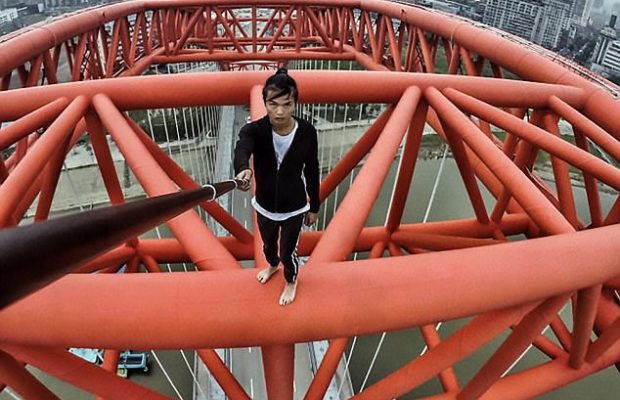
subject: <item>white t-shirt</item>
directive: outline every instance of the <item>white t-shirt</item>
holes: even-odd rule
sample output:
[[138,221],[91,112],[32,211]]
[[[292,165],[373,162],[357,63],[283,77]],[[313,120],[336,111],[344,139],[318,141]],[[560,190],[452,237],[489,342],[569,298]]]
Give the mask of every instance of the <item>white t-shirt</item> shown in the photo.
[[[297,121],[295,121],[295,125],[290,133],[284,136],[272,131],[273,143],[277,161],[278,169],[282,161],[292,143],[298,127]],[[254,196],[251,201],[251,202],[256,211],[268,218],[275,221],[282,221],[294,216],[307,212],[310,208],[309,204],[307,204],[303,207],[297,210],[285,213],[276,213],[266,210],[257,202]]]
[[273,144],[275,151],[278,167],[278,169],[286,153],[290,147],[292,143],[298,127],[297,121],[295,121],[295,125],[290,133],[284,136],[272,131]]

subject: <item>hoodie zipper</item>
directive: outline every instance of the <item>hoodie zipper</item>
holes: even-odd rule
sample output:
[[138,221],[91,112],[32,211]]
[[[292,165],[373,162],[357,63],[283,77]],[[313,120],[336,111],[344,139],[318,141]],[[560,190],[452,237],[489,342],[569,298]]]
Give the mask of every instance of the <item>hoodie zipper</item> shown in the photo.
[[[280,167],[284,161],[287,155],[290,151],[294,141],[295,141],[295,137],[294,137],[289,147],[289,148],[283,156],[282,161],[278,164],[277,156],[275,150],[275,146],[273,143],[273,138],[272,141],[272,145],[274,157],[276,158],[276,172],[275,195],[275,212],[278,212],[278,193],[279,173]],[[295,127],[298,129],[299,126],[296,120],[294,128]],[[298,132],[295,132],[296,136]]]
[[[275,211],[277,214],[278,210],[278,192],[279,174],[279,166],[277,166],[276,174],[275,193]],[[276,161],[277,163],[277,160]]]

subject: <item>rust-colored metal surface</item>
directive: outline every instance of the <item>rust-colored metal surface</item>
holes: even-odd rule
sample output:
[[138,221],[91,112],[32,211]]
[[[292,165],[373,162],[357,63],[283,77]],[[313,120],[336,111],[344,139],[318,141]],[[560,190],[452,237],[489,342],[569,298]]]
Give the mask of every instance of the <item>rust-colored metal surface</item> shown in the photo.
[[[540,49],[465,20],[405,4],[374,0],[129,1],[96,8],[13,34],[0,43],[0,122],[0,150],[12,149],[0,158],[0,248],[11,248],[0,256],[4,305],[16,299],[6,293],[24,293],[50,281],[46,271],[52,268],[63,278],[0,310],[0,378],[0,382],[27,397],[55,398],[22,366],[25,362],[95,395],[107,398],[165,398],[161,395],[113,374],[113,352],[102,369],[87,364],[64,351],[66,347],[196,349],[229,398],[250,397],[211,348],[262,346],[269,399],[293,399],[293,343],[329,339],[330,347],[306,394],[306,399],[322,399],[347,345],[347,337],[419,326],[430,349],[354,395],[361,399],[391,399],[408,393],[438,375],[443,390],[436,398],[532,398],[620,363],[620,308],[616,300],[620,273],[620,104],[618,88],[560,59],[552,60]],[[323,200],[360,168],[326,229],[301,234],[298,253],[309,256],[295,303],[282,309],[276,302],[282,282],[257,285],[253,270],[240,270],[241,259],[264,265],[260,239],[214,202],[201,207],[230,234],[214,234],[195,210],[165,219],[173,237],[143,240],[134,236],[143,223],[122,216],[125,227],[109,227],[106,246],[94,249],[95,242],[66,225],[53,232],[66,248],[30,235],[63,220],[48,220],[64,158],[86,131],[91,140],[110,205],[126,202],[106,137],[111,137],[146,196],[153,197],[200,186],[125,113],[130,110],[249,104],[253,120],[265,113],[259,91],[270,69],[296,60],[353,61],[366,71],[289,70],[299,85],[301,103],[383,103],[388,105],[357,143],[348,149],[320,185]],[[471,207],[472,219],[408,223],[404,219],[425,124],[431,127],[450,146]],[[462,380],[452,367],[502,334],[507,337],[471,379]],[[396,156],[401,158],[384,225],[365,226]],[[216,62],[222,71],[139,76],[153,64]],[[531,344],[549,358],[539,365],[501,376]],[[434,323],[467,316],[471,320],[450,336],[439,338]],[[573,187],[575,176],[583,182],[589,215],[578,215]],[[165,262],[193,262],[198,272],[154,273]],[[534,172],[534,162],[543,155],[550,160],[553,184],[546,183]],[[137,211],[127,204],[128,215],[145,220],[164,215],[153,210]],[[570,330],[558,317],[559,310],[570,302],[574,313]],[[22,219],[37,198],[34,223]],[[368,252],[369,260],[347,261],[353,252]],[[18,248],[37,253],[37,260],[15,255]],[[559,344],[540,333],[549,325]],[[602,192],[613,198],[611,206],[601,205]],[[123,264],[127,264],[127,274],[109,274]],[[481,187],[494,198],[485,203]],[[569,140],[560,131],[560,126],[570,129]],[[136,273],[141,263],[149,273]]]

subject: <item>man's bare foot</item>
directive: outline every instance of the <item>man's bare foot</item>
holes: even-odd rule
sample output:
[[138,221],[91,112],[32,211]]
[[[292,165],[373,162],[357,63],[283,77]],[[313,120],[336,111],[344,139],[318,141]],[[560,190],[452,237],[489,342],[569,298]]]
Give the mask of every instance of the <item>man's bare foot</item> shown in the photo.
[[258,273],[256,277],[259,282],[263,284],[267,282],[271,277],[273,274],[277,272],[278,268],[277,266],[273,267],[269,266],[269,267],[265,268]]
[[285,285],[284,289],[281,295],[279,302],[280,305],[284,306],[289,304],[293,302],[295,298],[296,292],[297,281],[293,282],[295,283],[290,283],[286,282]]

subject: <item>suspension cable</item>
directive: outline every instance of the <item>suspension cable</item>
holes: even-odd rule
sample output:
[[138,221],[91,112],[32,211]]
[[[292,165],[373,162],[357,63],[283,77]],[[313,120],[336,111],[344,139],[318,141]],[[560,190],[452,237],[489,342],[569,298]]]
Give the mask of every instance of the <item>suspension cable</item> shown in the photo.
[[363,391],[364,388],[366,384],[372,369],[373,368],[381,348],[383,343],[386,336],[386,332],[383,332],[382,334],[376,350],[373,356],[373,358],[369,367],[367,371],[366,375],[362,384],[359,392]]
[[[196,386],[202,395],[205,399],[208,398],[208,397],[203,390],[195,374],[192,369],[186,356],[183,350],[181,349],[180,348],[180,352],[191,375]],[[194,353],[195,355],[195,350]]]
[[[428,219],[432,205],[433,205],[436,193],[440,179],[441,178],[445,162],[449,146],[444,145],[444,152],[442,157],[442,161],[439,168],[433,187],[427,208],[423,219],[423,223],[426,223]],[[422,355],[428,350],[428,346],[426,344],[421,351],[420,355]],[[442,325],[441,321],[435,325],[435,330],[438,331]]]
[[167,380],[170,384],[179,399],[184,400],[183,396],[180,393],[170,377],[163,365],[160,361],[156,354],[154,350],[151,350],[151,353],[164,374]]

